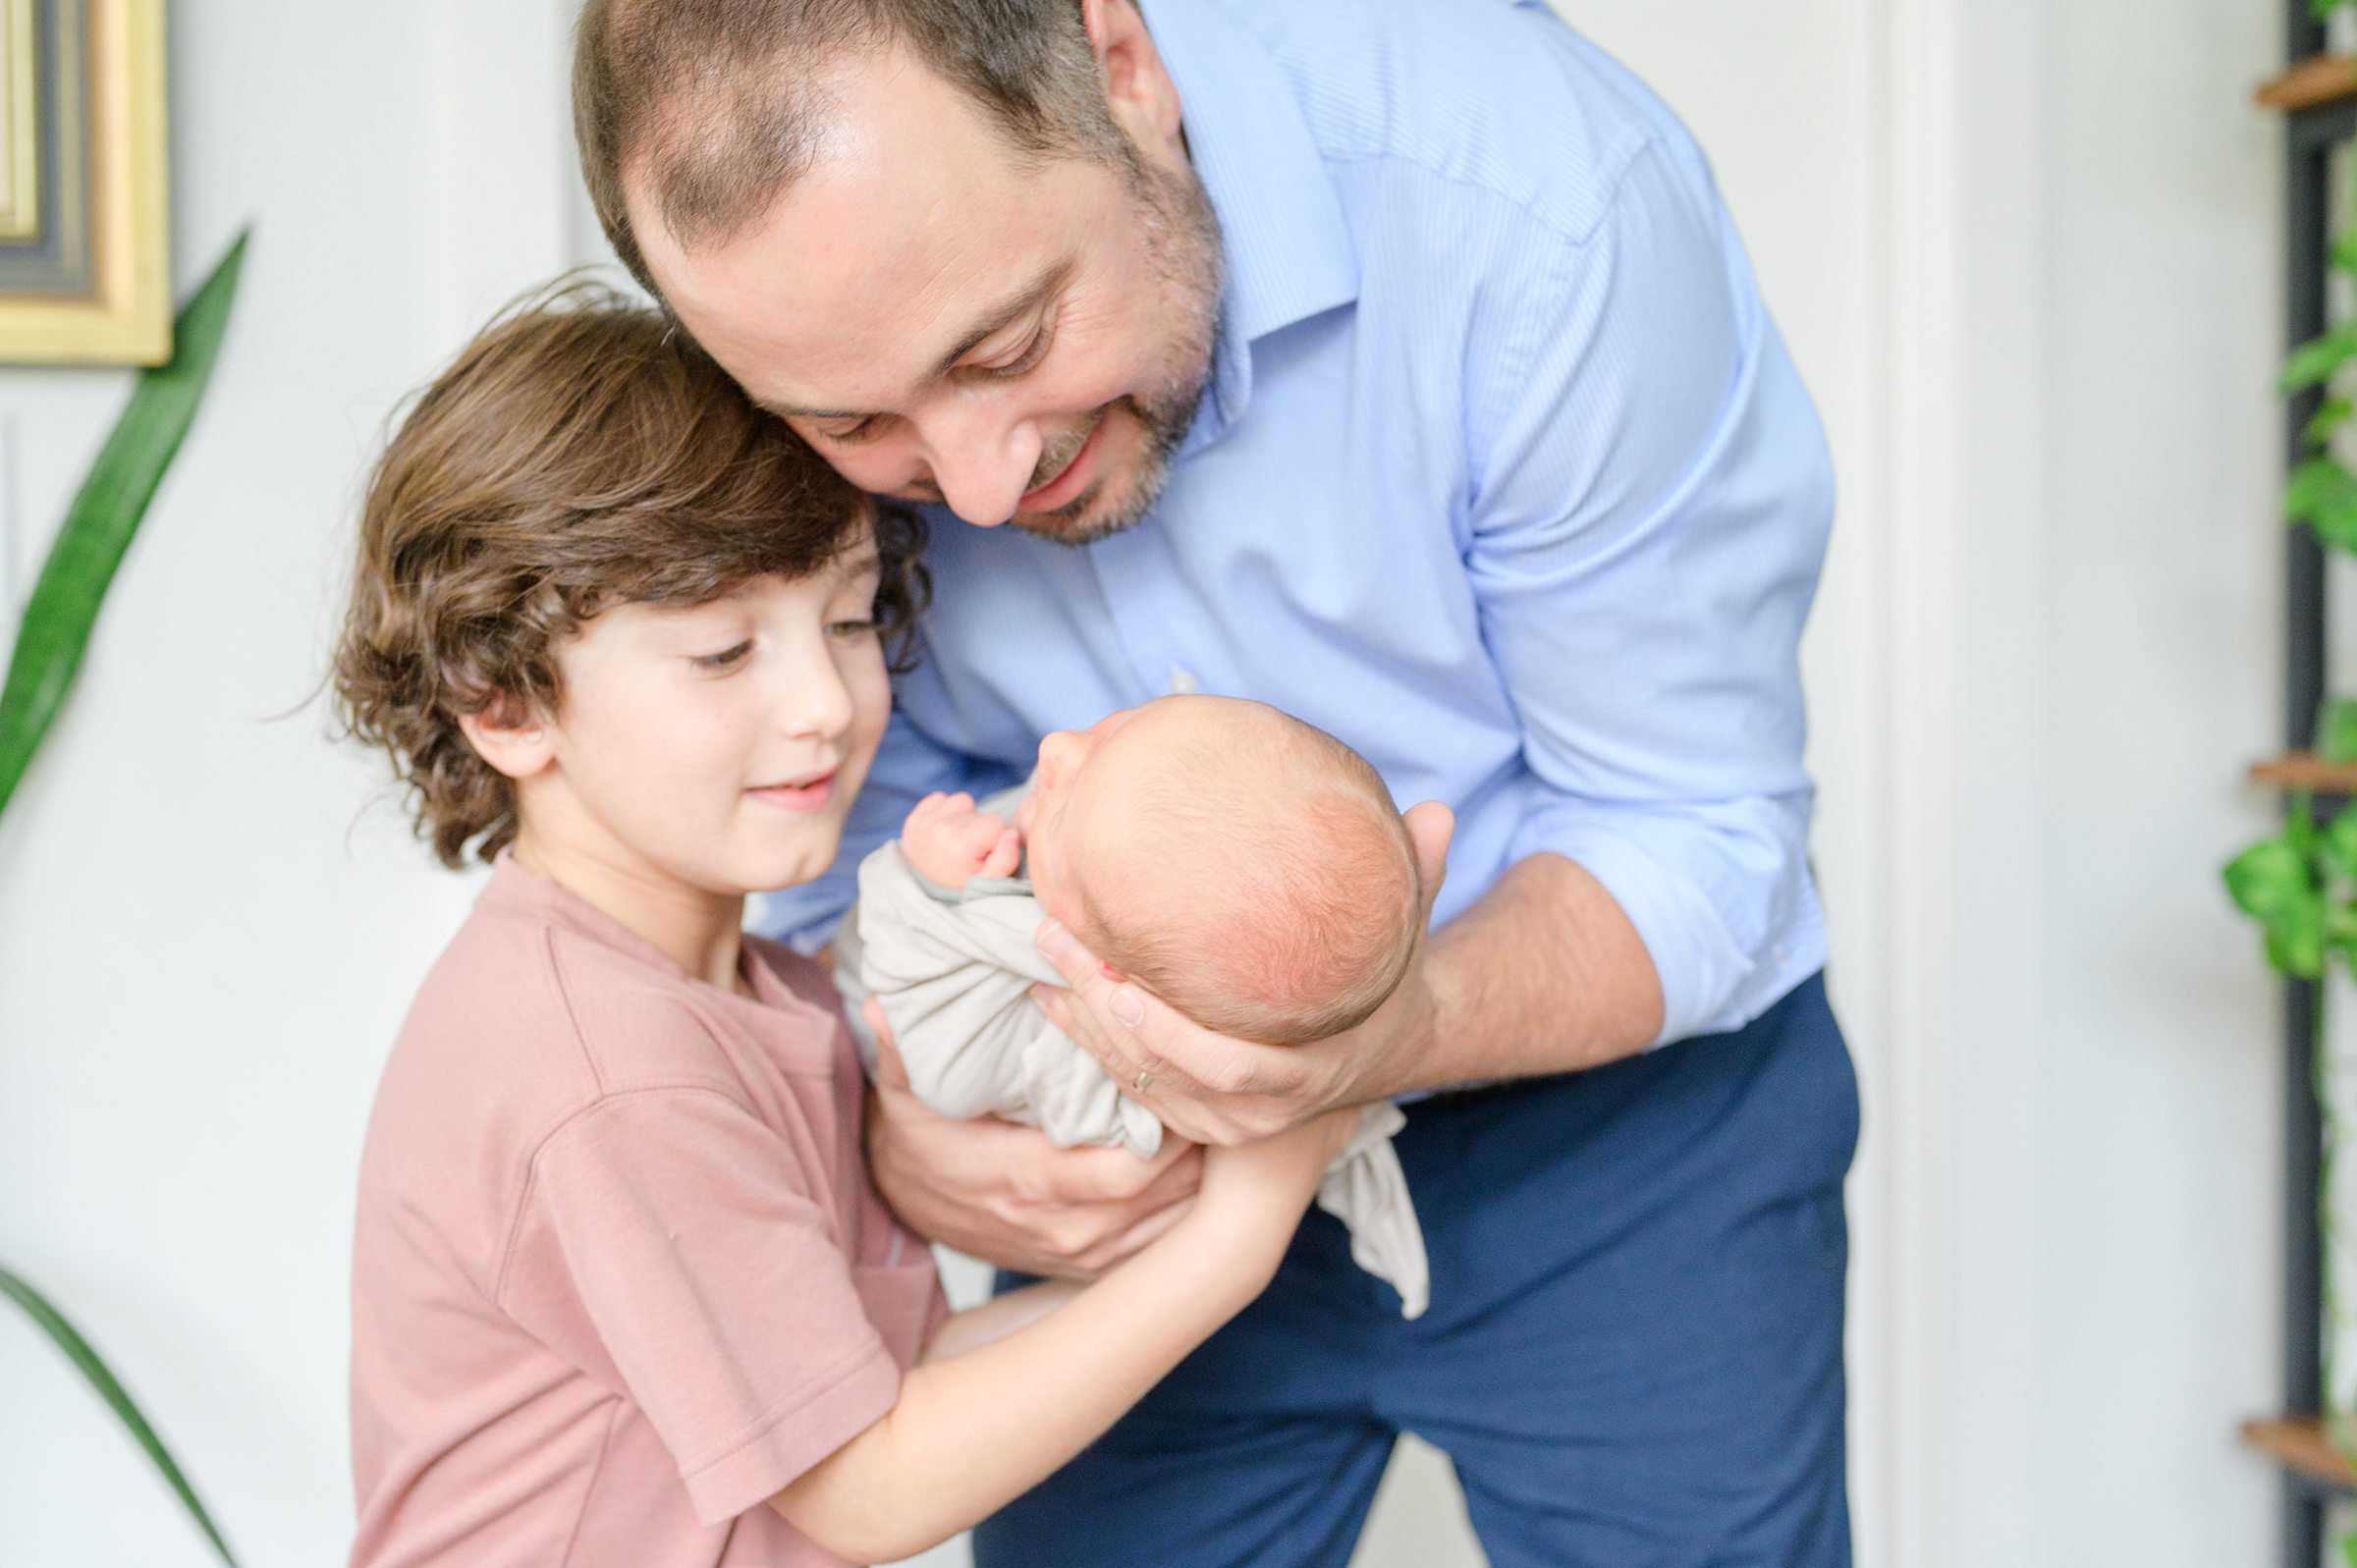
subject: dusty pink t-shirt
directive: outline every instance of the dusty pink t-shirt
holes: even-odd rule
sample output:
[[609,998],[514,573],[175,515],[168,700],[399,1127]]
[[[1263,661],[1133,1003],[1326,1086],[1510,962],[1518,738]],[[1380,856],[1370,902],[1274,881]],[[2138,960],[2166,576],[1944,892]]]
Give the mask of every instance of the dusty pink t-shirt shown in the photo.
[[892,1218],[868,1181],[859,1152],[861,1078],[833,989],[812,962],[748,939],[743,969],[758,1000],[693,981],[650,945],[547,879],[506,859],[424,985],[386,1065],[361,1165],[354,1277],[353,1461],[360,1516],[354,1564],[782,1568],[839,1562],[763,1506],[766,1498],[880,1418],[944,1309],[930,1252]]

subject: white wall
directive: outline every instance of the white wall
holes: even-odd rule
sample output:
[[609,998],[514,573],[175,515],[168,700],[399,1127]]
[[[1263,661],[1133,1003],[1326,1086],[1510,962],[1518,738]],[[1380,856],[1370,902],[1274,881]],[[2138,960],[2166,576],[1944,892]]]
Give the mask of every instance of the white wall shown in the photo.
[[2274,1002],[2247,927],[2227,907],[2210,871],[2268,825],[2271,802],[2238,784],[2238,765],[2279,741],[2275,408],[2266,397],[2276,357],[2279,121],[2249,107],[2248,89],[2280,49],[2275,5],[2165,2],[2049,7],[2044,348],[2046,473],[2034,595],[2017,602],[2042,650],[2032,687],[2014,695],[2031,727],[2020,759],[2039,789],[2033,820],[2035,1002],[2031,1077],[1997,1092],[2030,1095],[2041,1181],[2016,1290],[2038,1303],[2031,1409],[2037,1488],[2030,1523],[2045,1561],[2255,1562],[2274,1525],[2271,1476],[2233,1446],[2232,1424],[2276,1399],[2277,1055]]
[[[520,70],[513,22],[461,0],[395,6],[250,1],[176,8],[171,45],[177,277],[192,285],[242,221],[257,223],[241,299],[210,400],[121,575],[69,712],[0,828],[0,1257],[53,1293],[112,1358],[185,1460],[249,1565],[338,1561],[351,1527],[343,1398],[352,1182],[372,1079],[416,980],[468,902],[466,883],[428,870],[389,811],[365,812],[381,771],[324,739],[321,710],[301,705],[321,674],[357,475],[390,406],[510,285],[561,261],[562,206],[544,156],[465,133],[538,95],[548,146],[565,140],[553,63],[543,84]],[[205,1550],[106,1415],[27,1326],[0,1310],[0,1562],[197,1563]],[[121,373],[0,373],[0,419],[17,460],[0,494],[20,589],[129,384]],[[476,36],[503,72],[464,71]]]
[[[2211,873],[2267,813],[2234,780],[2273,737],[2273,124],[2245,106],[2275,48],[2273,7],[2240,0],[1562,0],[1567,13],[1655,81],[1711,148],[1775,307],[1833,430],[1844,503],[1809,657],[1836,994],[1866,1079],[1868,1135],[1854,1186],[1853,1462],[1861,1561],[1925,1567],[2259,1561],[2273,1524],[2268,1474],[2231,1445],[2233,1420],[2274,1397],[2271,992]],[[53,1290],[118,1362],[253,1565],[333,1561],[349,1531],[342,1388],[351,1177],[372,1079],[412,985],[471,893],[409,846],[366,760],[326,743],[315,706],[285,720],[320,673],[356,479],[388,408],[502,297],[576,251],[559,72],[563,0],[370,7],[251,0],[178,11],[173,50],[178,275],[191,283],[244,218],[259,220],[243,301],[210,404],[125,569],[71,711],[0,833],[0,1258]],[[0,1319],[0,1561],[201,1561],[202,1550],[127,1442],[31,1331]],[[127,383],[114,373],[0,372],[0,606],[12,605]],[[1395,1477],[1363,1563],[1469,1562],[1442,1469],[1427,1456]]]

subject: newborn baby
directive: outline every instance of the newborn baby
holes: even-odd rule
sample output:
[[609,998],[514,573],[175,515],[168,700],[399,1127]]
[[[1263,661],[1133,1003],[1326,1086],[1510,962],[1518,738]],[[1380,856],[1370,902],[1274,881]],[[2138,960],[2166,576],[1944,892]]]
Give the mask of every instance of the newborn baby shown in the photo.
[[[1032,780],[978,806],[966,795],[929,795],[907,817],[902,837],[861,863],[858,901],[838,938],[838,979],[855,1021],[863,996],[879,999],[915,1094],[934,1110],[953,1116],[994,1115],[1040,1126],[1058,1145],[1121,1145],[1145,1158],[1160,1148],[1162,1124],[1029,1002],[1030,984],[1062,982],[1032,941],[1043,914],[1054,916],[1109,966],[1212,1031],[1275,1045],[1309,1044],[1364,1021],[1400,984],[1421,930],[1421,890],[1411,844],[1386,787],[1366,761],[1327,733],[1256,702],[1187,694],[1165,697],[1043,740]],[[1317,1202],[1349,1227],[1354,1260],[1399,1291],[1404,1317],[1418,1317],[1428,1300],[1427,1257],[1392,1138],[1405,1119],[1395,1105],[1365,1107],[1358,1133],[1327,1174]]]

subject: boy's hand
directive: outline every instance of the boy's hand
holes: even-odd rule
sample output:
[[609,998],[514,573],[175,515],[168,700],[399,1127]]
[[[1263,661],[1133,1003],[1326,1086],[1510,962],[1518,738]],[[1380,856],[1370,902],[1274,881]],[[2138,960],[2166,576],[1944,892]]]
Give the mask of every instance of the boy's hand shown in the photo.
[[1210,1222],[1227,1224],[1229,1216],[1242,1210],[1263,1213],[1282,1220],[1287,1234],[1315,1192],[1328,1168],[1349,1142],[1361,1120],[1361,1108],[1347,1108],[1322,1113],[1285,1132],[1242,1144],[1205,1149],[1197,1208],[1218,1217]]
[[1173,1244],[1208,1246],[1218,1268],[1242,1270],[1254,1295],[1273,1278],[1326,1171],[1348,1143],[1361,1121],[1362,1109],[1350,1108],[1324,1112],[1284,1132],[1242,1144],[1203,1149],[1201,1181],[1196,1200],[1173,1233]]
[[974,877],[1001,878],[1013,876],[1020,864],[1021,838],[1019,831],[1002,817],[979,811],[971,794],[934,792],[922,798],[905,819],[901,838],[902,852],[916,871],[939,886],[962,890]]

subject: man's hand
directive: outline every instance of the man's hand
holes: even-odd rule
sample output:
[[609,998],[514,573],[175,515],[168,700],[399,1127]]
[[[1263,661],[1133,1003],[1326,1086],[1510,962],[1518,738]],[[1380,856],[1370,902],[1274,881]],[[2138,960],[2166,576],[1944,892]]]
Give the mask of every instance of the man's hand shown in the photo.
[[917,1233],[1002,1267],[1048,1277],[1090,1279],[1139,1250],[1176,1223],[1193,1198],[1202,1170],[1200,1149],[1179,1137],[1167,1137],[1154,1160],[1141,1160],[1124,1149],[1059,1149],[1037,1130],[992,1119],[959,1120],[934,1114],[913,1095],[877,1002],[870,997],[864,1013],[879,1039],[879,1071],[866,1117],[866,1148],[873,1178],[894,1212]]
[[[1033,997],[1053,1021],[1098,1059],[1121,1087],[1152,1110],[1170,1130],[1197,1144],[1231,1146],[1283,1132],[1330,1108],[1363,1103],[1413,1085],[1413,1060],[1432,1043],[1435,1006],[1427,967],[1428,944],[1420,943],[1401,985],[1375,1014],[1353,1030],[1303,1047],[1274,1047],[1214,1034],[1109,970],[1063,926],[1051,920],[1042,925],[1038,944],[1069,988],[1034,987]],[[1437,801],[1411,807],[1404,819],[1418,861],[1422,891],[1421,922],[1427,924],[1444,875],[1453,815]]]

